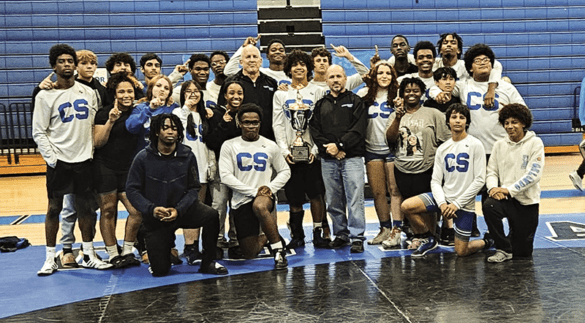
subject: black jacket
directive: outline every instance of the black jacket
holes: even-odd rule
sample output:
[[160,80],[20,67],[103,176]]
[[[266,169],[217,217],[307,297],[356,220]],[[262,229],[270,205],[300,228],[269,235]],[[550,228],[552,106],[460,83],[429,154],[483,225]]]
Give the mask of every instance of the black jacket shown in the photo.
[[205,141],[208,148],[214,151],[217,162],[220,156],[221,147],[224,142],[230,139],[237,137],[241,135],[241,129],[236,126],[236,113],[232,111],[230,114],[232,118],[231,122],[226,122],[223,118],[226,111],[224,107],[219,105],[212,109],[214,113],[213,117],[209,121],[209,131]]
[[365,139],[367,123],[367,109],[361,98],[347,89],[337,97],[333,97],[330,93],[317,102],[314,109],[313,116],[310,122],[310,129],[313,139],[319,150],[319,155],[323,158],[332,159],[333,157],[327,154],[324,145],[330,143],[336,143],[339,150],[346,152],[346,158],[361,156],[365,155]]
[[227,104],[224,96],[226,91],[226,85],[231,81],[238,81],[243,85],[244,95],[243,104],[248,103],[255,103],[263,110],[263,116],[260,131],[260,135],[274,141],[275,138],[272,127],[273,99],[274,94],[278,87],[277,82],[275,79],[260,72],[260,74],[255,83],[240,70],[238,73],[226,79],[221,88],[218,96],[218,100],[217,104],[224,106]]
[[196,159],[190,148],[178,142],[174,156],[162,156],[150,145],[137,154],[129,171],[126,187],[126,193],[129,200],[136,209],[142,213],[142,220],[148,232],[161,227],[173,225],[173,222],[163,222],[153,216],[153,211],[156,206],[176,208],[179,217],[183,216],[192,204],[198,200],[198,192],[201,187]]

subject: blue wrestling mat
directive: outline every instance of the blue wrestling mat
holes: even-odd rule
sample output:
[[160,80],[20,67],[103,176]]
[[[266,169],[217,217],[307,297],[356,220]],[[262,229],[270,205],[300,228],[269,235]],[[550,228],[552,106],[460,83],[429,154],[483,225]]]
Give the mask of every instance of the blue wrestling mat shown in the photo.
[[[61,270],[48,277],[38,277],[36,273],[45,257],[45,246],[34,246],[12,253],[1,253],[0,269],[2,273],[0,280],[3,292],[0,298],[0,318],[65,304],[96,298],[106,298],[110,295],[206,279],[215,279],[220,277],[196,273],[199,265],[191,266],[185,264],[174,266],[168,276],[156,278],[151,276],[147,269],[147,265],[125,269],[103,271],[84,269]],[[585,212],[575,214],[541,214],[535,240],[535,249],[560,248],[576,248],[585,247]],[[310,240],[312,227],[305,226],[307,246],[300,248],[288,256],[289,268],[357,260],[377,260],[389,257],[409,257],[412,251],[401,249],[385,250],[380,246],[372,246],[365,244],[365,252],[361,254],[350,254],[349,246],[337,250],[321,249],[314,249]],[[244,261],[220,260],[229,269],[229,276],[273,270],[274,263],[272,258],[262,257],[257,259]],[[368,223],[366,234],[368,240],[378,233],[378,223]],[[439,246],[433,253],[454,253],[453,247]],[[481,217],[478,223],[481,232],[486,232],[486,226]],[[182,235],[177,235],[177,247],[184,244]],[[285,237],[290,237],[287,228],[281,228],[281,234]],[[102,247],[101,256],[108,257]],[[543,192],[543,196],[557,194]],[[369,200],[367,205],[371,207],[373,203]]]

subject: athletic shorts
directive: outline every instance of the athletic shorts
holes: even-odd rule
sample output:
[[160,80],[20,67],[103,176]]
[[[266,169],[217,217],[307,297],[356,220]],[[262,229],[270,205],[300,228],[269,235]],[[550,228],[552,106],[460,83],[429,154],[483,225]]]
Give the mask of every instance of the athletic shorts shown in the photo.
[[371,161],[379,161],[392,162],[396,159],[393,153],[383,154],[379,154],[368,152],[366,152],[364,158],[365,158],[365,162],[366,164]]
[[[457,210],[455,213],[457,217],[453,219],[455,235],[456,239],[466,242],[470,240],[473,221],[475,217],[475,213],[462,210]],[[423,202],[426,208],[427,212],[440,212],[440,208],[437,204],[431,191],[426,193],[420,194],[418,196]]]
[[321,165],[321,161],[316,159],[313,163],[309,164],[304,163],[294,164],[290,164],[291,174],[290,178],[284,187],[286,197],[289,205],[303,205],[306,201],[306,195],[309,199],[313,199],[325,193],[325,188],[322,176]]
[[428,170],[424,172],[416,174],[404,173],[400,171],[397,167],[394,167],[394,174],[396,183],[398,187],[399,191],[404,199],[406,199],[424,193],[431,191],[430,184],[432,176],[432,167]]
[[49,199],[62,197],[67,194],[84,195],[92,195],[92,161],[90,160],[78,163],[69,163],[61,161],[57,161],[55,168],[47,166],[46,179],[46,184],[48,196]]
[[94,161],[93,169],[94,187],[95,191],[99,194],[109,193],[116,191],[119,193],[121,192],[125,192],[126,181],[128,176],[128,171],[116,171],[109,168],[104,164],[98,161]]
[[[232,216],[234,220],[237,236],[238,240],[246,238],[252,236],[258,236],[260,233],[260,222],[254,213],[253,208],[253,201],[245,204],[236,209],[230,209],[230,216]],[[273,212],[275,208],[276,202],[273,193],[273,208],[269,211]]]

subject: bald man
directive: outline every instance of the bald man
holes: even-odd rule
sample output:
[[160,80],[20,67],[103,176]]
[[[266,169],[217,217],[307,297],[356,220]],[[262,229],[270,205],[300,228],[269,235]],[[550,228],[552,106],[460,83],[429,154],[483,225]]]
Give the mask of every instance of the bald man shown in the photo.
[[364,170],[362,157],[365,153],[365,137],[367,121],[367,109],[360,97],[345,88],[347,77],[343,68],[338,65],[333,65],[328,68],[326,75],[326,82],[331,92],[316,103],[310,125],[310,132],[317,147],[322,161],[322,173],[326,191],[327,210],[332,217],[335,240],[330,243],[328,247],[336,249],[346,246],[351,242],[351,253],[360,253],[364,251],[363,245],[365,226],[364,193]]
[[[225,97],[226,88],[225,84],[228,84],[232,81],[238,81],[242,84],[244,92],[244,98],[242,104],[249,103],[254,103],[262,108],[264,116],[272,116],[273,112],[273,98],[274,94],[277,89],[277,81],[271,77],[261,72],[262,60],[259,49],[253,45],[248,45],[243,48],[240,62],[242,69],[234,75],[227,78],[219,93],[218,100],[218,105],[225,106],[226,102]],[[272,118],[266,118],[261,124],[260,135],[274,141],[275,137],[272,128]]]

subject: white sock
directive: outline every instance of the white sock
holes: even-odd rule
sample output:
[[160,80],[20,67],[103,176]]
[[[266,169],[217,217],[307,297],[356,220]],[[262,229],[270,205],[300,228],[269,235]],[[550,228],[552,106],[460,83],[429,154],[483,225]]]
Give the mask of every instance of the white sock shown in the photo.
[[93,245],[93,242],[82,242],[83,247],[83,251],[84,255],[88,255],[91,259],[95,258],[95,253]]
[[283,241],[279,241],[276,243],[274,243],[270,245],[272,250],[282,249],[284,248],[282,242]]
[[56,254],[56,247],[52,247],[46,246],[46,260],[53,259],[55,258]]
[[134,241],[124,241],[123,244],[123,248],[122,255],[126,255],[132,253],[133,248],[134,244]]
[[318,228],[322,228],[322,222],[313,222],[313,230],[317,229]]
[[112,259],[117,256],[119,256],[118,249],[117,250],[117,245],[113,245],[111,246],[106,246],[106,250],[108,254],[110,259]]

